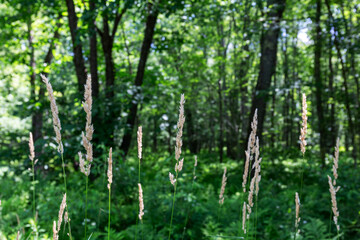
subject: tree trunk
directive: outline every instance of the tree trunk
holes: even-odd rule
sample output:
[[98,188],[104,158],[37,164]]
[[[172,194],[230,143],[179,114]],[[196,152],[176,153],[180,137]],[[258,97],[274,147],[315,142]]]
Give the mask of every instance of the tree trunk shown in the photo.
[[[329,140],[331,147],[331,148],[336,145],[337,131],[336,125],[335,110],[335,103],[334,98],[335,100],[334,79],[334,73],[332,59],[333,56],[332,51],[333,43],[332,36],[330,33],[329,38],[329,45],[328,47],[329,51],[328,56],[329,76],[329,97],[334,100],[332,100],[330,104],[330,106],[329,113],[330,111],[329,122],[330,127],[329,136]],[[328,30],[329,34],[331,31],[332,26],[330,20],[331,17],[329,15]]]
[[[271,78],[275,72],[277,55],[278,35],[279,37],[280,28],[279,24],[285,9],[286,0],[269,0],[267,5],[272,5],[268,13],[267,19],[272,21],[271,22],[268,29],[263,32],[261,38],[261,48],[260,69],[258,78],[253,97],[251,110],[250,114],[251,118],[254,115],[255,109],[258,109],[258,130],[257,134],[260,140],[262,139],[263,125],[265,119],[266,109],[266,104],[268,100],[270,87],[271,83]],[[249,136],[251,131],[250,121],[249,120],[248,128],[248,132],[247,136]]]
[[78,90],[81,95],[84,91],[84,86],[86,82],[87,76],[87,69],[86,71],[84,60],[82,46],[80,39],[80,37],[78,31],[78,19],[75,10],[74,1],[72,0],[66,0],[67,9],[68,13],[68,19],[71,36],[72,41],[73,45],[73,49],[74,55],[73,60],[75,67],[76,74],[78,81]]
[[126,128],[125,131],[120,148],[123,152],[124,156],[124,160],[129,150],[135,121],[137,114],[137,110],[141,93],[140,88],[143,82],[144,75],[146,64],[147,59],[149,54],[151,45],[153,38],[156,23],[158,15],[158,9],[150,3],[148,4],[152,6],[147,17],[144,37],[141,49],[139,62],[136,75],[134,84],[136,88],[134,93],[133,98],[130,104],[130,108],[126,124]]
[[106,97],[110,102],[114,96],[114,91],[115,73],[112,52],[114,38],[110,35],[110,31],[107,14],[105,13],[104,12],[103,21],[103,31],[101,35],[101,41],[105,59],[105,63],[106,89]]
[[289,77],[288,56],[288,39],[287,41],[288,34],[286,34],[282,42],[283,46],[282,45],[284,60],[283,64],[284,84],[284,99],[285,99],[283,107],[283,116],[284,120],[283,131],[283,141],[285,142],[285,146],[288,147],[290,146],[290,133],[291,135],[290,122],[291,117],[290,114],[290,101],[289,97],[290,89]]
[[321,0],[317,0],[316,5],[316,14],[315,19],[316,31],[315,42],[314,55],[315,53],[314,62],[314,75],[316,91],[316,105],[318,120],[318,128],[320,136],[320,159],[323,168],[325,165],[326,141],[326,127],[324,118],[323,99],[322,101],[323,91],[323,86],[321,72],[321,61],[322,39],[322,33],[320,24],[321,10]]
[[218,83],[218,88],[219,106],[219,123],[220,127],[219,136],[219,160],[221,164],[223,161],[223,145],[224,147],[223,138],[223,130],[224,132],[223,123],[223,105],[222,94],[221,87],[222,89],[221,83],[221,79],[219,76]]
[[90,52],[90,69],[92,84],[92,95],[95,99],[98,98],[99,92],[98,68],[97,55],[98,57],[97,50],[97,40],[95,24],[96,16],[95,11],[96,9],[95,0],[91,0],[89,1],[89,5],[91,16],[91,18],[89,24],[89,32]]

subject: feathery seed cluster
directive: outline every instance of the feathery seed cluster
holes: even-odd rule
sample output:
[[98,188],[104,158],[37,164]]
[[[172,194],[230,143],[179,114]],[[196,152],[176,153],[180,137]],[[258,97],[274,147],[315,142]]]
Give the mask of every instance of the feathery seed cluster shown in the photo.
[[180,158],[182,145],[183,143],[182,142],[183,128],[185,120],[184,111],[184,105],[185,101],[184,94],[181,94],[180,104],[179,111],[179,118],[177,124],[176,147],[175,145],[175,156],[176,162],[175,167],[176,177],[172,174],[169,171],[169,177],[171,184],[175,186],[177,174],[182,170],[183,164],[184,159],[179,160]]
[[141,221],[144,214],[144,207],[143,196],[143,192],[142,187],[140,183],[138,183],[139,191],[139,218]]
[[79,155],[80,165],[84,167],[80,167],[81,172],[85,174],[87,176],[90,174],[91,164],[93,160],[93,147],[91,143],[91,142],[93,135],[94,130],[92,122],[92,89],[91,84],[92,86],[92,81],[90,76],[89,74],[85,85],[84,100],[82,103],[83,105],[84,110],[86,113],[86,118],[85,135],[83,131],[82,134],[82,143],[86,151],[86,163],[82,157],[80,157],[81,153],[79,151]]
[[222,179],[222,183],[219,197],[219,203],[221,206],[224,202],[224,194],[227,181],[226,172],[227,172],[227,168],[225,167]]
[[107,186],[110,191],[110,187],[111,188],[113,173],[112,175],[112,149],[111,147],[109,151],[108,166],[107,174],[108,178],[108,184]]
[[334,215],[333,218],[335,224],[338,231],[340,230],[340,227],[338,222],[339,212],[337,206],[336,193],[339,191],[340,187],[341,186],[336,186],[336,181],[338,177],[337,171],[338,167],[339,149],[339,138],[337,138],[337,139],[334,156],[334,161],[332,169],[334,177],[333,181],[330,176],[328,176],[329,190],[331,195],[332,209]]
[[44,75],[40,74],[41,77],[46,86],[48,92],[48,96],[52,113],[53,122],[53,126],[56,136],[56,141],[58,145],[58,152],[61,154],[63,154],[63,145],[61,139],[61,125],[60,120],[58,115],[59,115],[58,109],[56,103],[53,91],[52,86],[49,81]]
[[251,124],[252,131],[251,132],[248,140],[248,144],[247,149],[245,152],[246,158],[245,165],[245,169],[243,175],[243,183],[242,181],[243,192],[246,192],[246,185],[249,171],[249,167],[251,163],[252,159],[252,153],[256,152],[255,151],[255,146],[257,127],[257,108],[254,113],[253,120]]
[[58,240],[59,237],[58,234],[60,230],[63,219],[64,211],[66,207],[66,193],[65,193],[62,200],[59,211],[58,217],[58,221],[57,225],[55,220],[53,223],[53,238],[54,240]]
[[138,158],[141,159],[142,159],[142,126],[139,126],[138,128],[137,135],[138,151]]
[[301,151],[303,154],[304,156],[306,149],[305,150],[307,143],[305,137],[306,139],[307,129],[307,107],[306,96],[303,92],[302,97],[302,125],[300,137],[300,143]]
[[35,156],[34,144],[33,140],[33,136],[31,132],[29,134],[29,147],[30,153],[29,157],[32,162],[34,162]]

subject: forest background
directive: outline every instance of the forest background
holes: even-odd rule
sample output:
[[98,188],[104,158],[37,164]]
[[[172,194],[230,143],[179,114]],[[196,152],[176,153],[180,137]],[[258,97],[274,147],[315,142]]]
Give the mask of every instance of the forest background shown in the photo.
[[[47,90],[39,74],[47,76],[53,87],[61,121],[68,189],[67,200],[74,239],[82,239],[87,225],[86,239],[105,239],[108,235],[108,214],[107,163],[109,148],[113,149],[113,179],[111,197],[111,239],[132,239],[136,236],[146,239],[167,239],[174,191],[168,176],[175,163],[175,150],[180,94],[185,94],[185,119],[182,152],[185,167],[179,177],[172,231],[172,239],[241,239],[242,185],[246,150],[251,129],[251,121],[257,108],[262,174],[256,216],[245,239],[360,239],[360,176],[357,166],[360,153],[360,136],[359,35],[360,1],[356,0],[266,0],[171,0],[63,0],[0,0],[0,240],[16,239],[18,230],[22,239],[52,239],[52,222],[56,219],[64,190],[62,162],[58,154]],[[93,161],[89,183],[87,217],[84,217],[85,177],[80,171],[78,152],[83,150],[81,134],[84,130],[86,115],[83,109],[84,87],[89,74],[92,81]],[[339,154],[339,190],[337,194],[341,230],[338,234],[332,219],[331,201],[327,176],[331,174],[337,137],[340,141]],[[138,153],[136,131],[140,125],[143,130],[143,149],[141,165],[141,181],[144,193],[145,214],[142,222],[138,221]],[[303,158],[299,145],[303,92],[307,97],[308,125],[306,153]],[[300,233],[295,234],[295,194],[302,185]],[[29,131],[33,134],[37,162],[32,173],[28,147]],[[224,204],[219,208],[219,195],[224,167],[228,169]],[[36,209],[33,215],[33,189],[35,189]],[[194,157],[199,161],[194,179]],[[68,239],[64,229],[59,239]]]

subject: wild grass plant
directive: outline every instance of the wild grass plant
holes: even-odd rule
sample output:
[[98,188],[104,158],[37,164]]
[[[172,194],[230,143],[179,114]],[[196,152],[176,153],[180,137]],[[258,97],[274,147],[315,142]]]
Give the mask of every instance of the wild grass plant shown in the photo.
[[[111,201],[119,192],[117,185],[112,192],[113,179],[116,175],[117,169],[114,165],[112,148],[110,148],[107,164],[108,211],[103,210],[107,215],[107,233],[102,235],[91,231],[88,235],[87,220],[87,199],[88,191],[94,191],[88,188],[90,169],[93,163],[92,148],[92,135],[94,131],[91,119],[91,79],[89,78],[85,86],[85,95],[83,105],[86,115],[85,133],[82,134],[82,144],[86,152],[85,159],[83,154],[79,152],[79,166],[81,173],[85,175],[85,204],[84,239],[126,239],[137,238],[139,233],[137,226],[141,226],[141,239],[196,239],[192,228],[188,229],[195,220],[198,224],[200,218],[206,218],[203,225],[198,225],[205,237],[223,239],[268,239],[263,235],[258,235],[258,228],[270,228],[263,220],[271,214],[276,214],[270,211],[264,212],[268,199],[259,197],[260,180],[265,179],[264,192],[271,192],[277,186],[268,181],[269,172],[276,170],[269,168],[269,162],[262,163],[262,159],[270,156],[260,154],[259,138],[256,134],[257,128],[257,111],[255,111],[251,125],[252,130],[249,137],[244,166],[238,163],[239,167],[233,167],[225,164],[221,182],[220,193],[216,199],[218,207],[216,211],[211,205],[207,205],[209,201],[202,196],[196,196],[202,204],[194,205],[182,199],[192,194],[196,180],[203,181],[206,176],[203,169],[209,167],[211,163],[205,164],[200,169],[200,177],[196,175],[197,167],[197,156],[191,170],[186,171],[184,161],[187,156],[182,150],[183,144],[182,140],[185,117],[184,105],[185,101],[184,95],[181,95],[175,149],[175,173],[169,172],[169,177],[172,189],[171,214],[166,216],[167,208],[158,203],[169,198],[169,192],[150,197],[145,211],[144,200],[147,191],[143,193],[143,187],[156,188],[157,186],[151,186],[148,175],[141,179],[141,167],[143,172],[150,171],[148,166],[164,166],[165,161],[159,161],[142,166],[142,127],[138,127],[137,136],[138,151],[135,171],[129,172],[128,179],[134,178],[127,184],[133,184],[133,189],[137,189],[137,199],[136,226],[126,234],[117,233],[110,227],[119,228],[123,208],[112,209]],[[73,199],[69,198],[66,182],[66,165],[63,154],[64,150],[61,139],[61,127],[54,95],[50,82],[44,76],[43,78],[48,90],[58,151],[61,156],[64,187],[63,199],[61,203],[57,221],[53,221],[52,239],[67,239],[66,234],[72,239],[70,224],[71,220],[68,205],[73,204]],[[340,237],[339,208],[336,196],[339,190],[337,183],[339,158],[339,138],[336,144],[332,169],[332,177],[328,176],[328,180],[331,203],[331,213],[330,220],[334,221],[337,231],[336,237]],[[309,214],[306,204],[300,205],[301,194],[296,191],[295,196],[295,232],[285,236],[297,239],[307,239],[311,230],[302,220],[309,219],[323,228],[324,224],[305,215]],[[29,139],[30,158],[32,165],[32,182],[33,188],[31,204],[33,217],[37,220],[36,213],[37,200],[35,189],[35,172],[34,167],[36,163],[34,146],[31,133]],[[152,235],[144,232],[149,232],[151,217],[156,217],[160,220],[162,216],[154,216],[155,210],[164,213],[164,221],[169,220],[167,228]],[[300,139],[301,143],[300,147],[303,157],[305,152],[307,123],[306,108],[306,96],[303,94],[303,121]],[[189,192],[184,192],[185,188],[180,190],[176,187],[180,179],[191,187]],[[214,186],[218,186],[221,176],[210,175]],[[202,187],[201,192],[210,195],[220,190],[214,190]],[[18,239],[25,239],[17,228],[14,237]],[[302,165],[301,172],[300,192],[302,191],[304,170]],[[243,169],[242,184],[239,179],[238,169]],[[175,207],[175,203],[179,204],[178,208],[184,213],[183,217]],[[265,173],[261,169],[264,163],[267,167]],[[229,208],[222,208],[225,200]],[[331,233],[331,221],[329,227],[328,237]],[[164,176],[164,168],[158,175]],[[179,176],[184,168],[184,177]],[[82,218],[76,215],[71,214],[75,218]],[[164,191],[168,191],[169,187],[164,187]],[[230,210],[238,214],[231,215]],[[212,221],[212,215],[218,219]],[[176,222],[174,226],[174,218],[179,218]],[[190,214],[194,208],[195,215]],[[241,190],[237,196],[237,188]],[[278,178],[284,177],[278,173]],[[292,212],[287,218],[292,218]],[[289,188],[288,193],[294,190]],[[65,232],[66,225],[69,229]],[[197,211],[203,214],[197,215]],[[143,220],[146,213],[146,221]],[[64,226],[64,232],[60,230]],[[292,194],[292,205],[294,198]],[[240,218],[237,217],[240,211]],[[189,173],[191,177],[186,177]]]

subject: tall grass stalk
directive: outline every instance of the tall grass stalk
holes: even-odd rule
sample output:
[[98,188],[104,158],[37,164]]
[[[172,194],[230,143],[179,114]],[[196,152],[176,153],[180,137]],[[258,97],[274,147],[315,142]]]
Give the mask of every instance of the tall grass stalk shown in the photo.
[[[57,149],[59,153],[61,156],[63,175],[64,180],[64,184],[65,194],[67,194],[67,191],[66,174],[64,157],[63,155],[64,151],[62,142],[61,137],[61,125],[60,120],[58,114],[59,114],[58,109],[54,95],[52,86],[48,79],[44,76],[45,75],[40,74],[41,77],[46,86],[50,103],[51,113],[52,111],[53,126],[56,137],[56,141],[58,145]],[[69,230],[69,236],[70,240],[72,240],[71,230],[70,219],[69,222],[69,226],[68,224]],[[66,206],[66,211],[70,214],[68,210],[67,203]]]
[[37,162],[37,160],[35,160],[35,151],[33,137],[32,133],[30,131],[29,136],[29,150],[30,154],[29,157],[31,161],[32,167],[32,192],[33,198],[32,203],[33,215],[35,223],[36,226],[36,204],[35,187],[35,172],[34,167]]
[[218,217],[218,223],[220,223],[219,221],[221,210],[221,208],[224,203],[224,197],[225,189],[227,181],[226,172],[227,172],[227,168],[225,166],[223,175],[222,180],[221,187],[219,196],[219,200]]
[[84,228],[84,233],[85,237],[84,235],[85,240],[86,240],[87,236],[87,219],[88,203],[88,176],[85,176],[85,183],[86,181],[85,188],[85,213],[84,224],[85,230]]
[[[138,153],[138,184],[141,184],[141,168],[142,150],[142,126],[139,126],[138,128],[137,135]],[[136,227],[135,240],[137,239],[138,229],[138,217],[136,217]],[[139,205],[137,208],[137,212],[139,212]],[[140,195],[137,196],[140,197]]]
[[184,94],[181,94],[180,104],[179,111],[179,118],[177,124],[177,134],[176,138],[175,155],[176,164],[175,165],[175,179],[173,174],[169,171],[169,178],[171,183],[174,187],[171,216],[169,230],[168,240],[170,240],[171,235],[172,231],[172,226],[176,195],[177,185],[178,176],[181,171],[183,167],[184,158],[180,159],[182,145],[183,143],[182,142],[183,128],[185,120],[184,111],[184,105],[185,101]]
[[109,210],[108,217],[108,240],[110,240],[110,233],[111,217],[111,187],[109,190],[108,205],[108,212]]
[[[172,231],[172,227],[173,217],[175,202],[176,192],[177,186],[177,182],[176,180],[174,184],[174,190],[173,194],[172,207],[171,215],[170,224],[169,231],[168,240],[170,240],[171,235]],[[176,172],[176,175],[175,180],[178,178],[178,172]]]
[[332,206],[330,214],[329,231],[329,235],[331,232],[331,218],[333,217],[334,222],[336,226],[337,232],[337,237],[339,234],[340,227],[338,223],[339,212],[337,206],[336,194],[339,190],[340,188],[337,184],[336,179],[337,181],[338,176],[337,169],[338,171],[339,147],[340,140],[338,137],[337,139],[334,154],[334,160],[332,168],[333,175],[334,179],[332,180],[330,176],[328,176],[329,189],[331,196],[331,200]]
[[109,192],[108,201],[108,240],[110,240],[110,234],[111,216],[111,187],[113,175],[112,170],[112,148],[110,148],[109,152],[108,165],[108,169],[107,173],[108,179],[108,183],[107,187]]
[[299,217],[300,209],[300,199],[298,194],[296,191],[295,196],[295,229],[294,240],[296,240],[296,236],[297,236],[299,230],[298,229],[300,221],[300,215]]
[[[243,191],[241,202],[245,202],[246,191],[249,185],[249,191],[251,186],[250,182],[252,169],[254,167],[256,166],[258,160],[259,152],[258,147],[257,149],[258,141],[256,137],[257,127],[257,109],[255,109],[252,122],[251,123],[251,129],[252,129],[248,139],[247,149],[245,152],[245,161],[242,185]],[[239,224],[238,235],[242,234],[241,233],[241,229],[245,230],[244,229],[244,222],[241,226],[240,223],[244,221],[244,209],[240,215]],[[246,206],[250,211],[251,209],[249,205],[253,205],[248,201],[248,205]],[[255,155],[254,163],[252,168],[251,163],[252,163],[254,155]],[[253,191],[249,192],[248,195],[250,201],[250,194],[252,195]],[[251,212],[249,212],[248,211],[249,217]],[[254,184],[255,182],[253,182],[253,186]],[[254,180],[255,181],[255,177]]]
[[[63,170],[64,182],[65,193],[67,196],[67,187],[66,176],[65,163],[63,155],[63,153],[61,153],[62,165]],[[70,240],[72,240],[71,227],[70,221],[70,217],[69,216],[68,226],[69,236]],[[66,206],[66,213],[67,211],[69,215],[68,205],[67,203]]]
[[300,148],[302,153],[301,172],[301,177],[300,182],[301,180],[300,191],[300,198],[302,197],[303,185],[304,166],[305,162],[305,154],[307,142],[306,143],[307,125],[307,107],[306,96],[303,92],[302,97],[302,127],[300,131],[300,138],[299,136],[300,144]]

